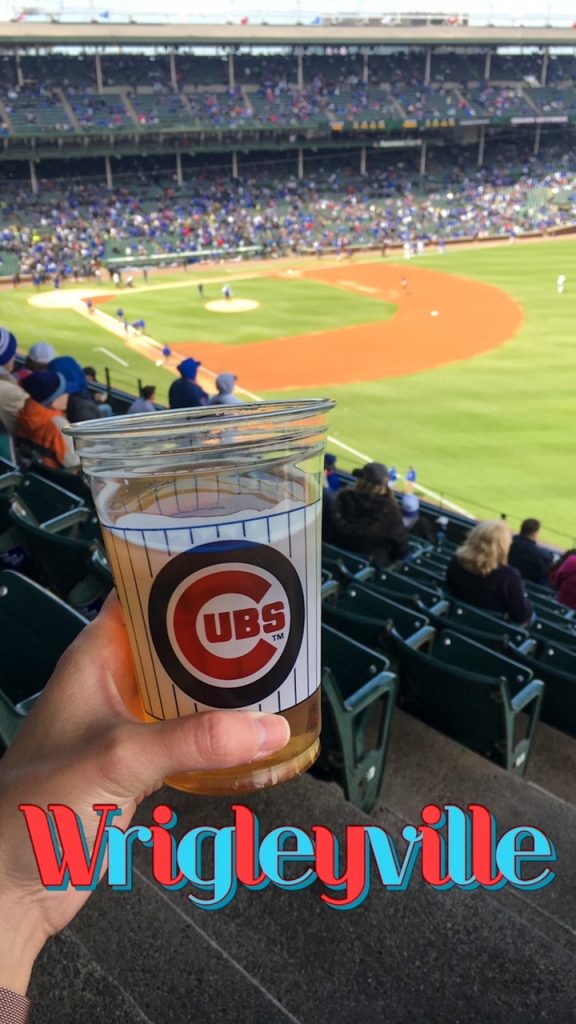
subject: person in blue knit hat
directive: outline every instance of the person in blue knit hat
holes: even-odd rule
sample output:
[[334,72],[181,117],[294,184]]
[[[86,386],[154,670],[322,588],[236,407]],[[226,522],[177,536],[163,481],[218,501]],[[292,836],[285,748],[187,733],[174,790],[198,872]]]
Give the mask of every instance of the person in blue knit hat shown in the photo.
[[196,374],[202,363],[190,357],[183,360],[177,368],[182,378],[173,382],[169,390],[169,404],[171,409],[179,409],[199,407],[209,404],[209,396],[196,381]]

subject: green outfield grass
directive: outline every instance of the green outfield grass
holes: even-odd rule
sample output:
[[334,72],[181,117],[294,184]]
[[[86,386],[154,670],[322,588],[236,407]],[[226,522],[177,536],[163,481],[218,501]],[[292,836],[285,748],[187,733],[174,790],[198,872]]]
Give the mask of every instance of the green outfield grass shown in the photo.
[[[513,527],[526,515],[542,517],[545,537],[560,544],[576,535],[576,512],[572,498],[574,455],[572,437],[576,372],[576,241],[550,241],[430,255],[418,259],[415,266],[430,267],[497,284],[520,301],[525,311],[525,323],[515,338],[499,348],[465,362],[406,377],[329,389],[339,404],[332,417],[331,434],[359,451],[397,466],[401,473],[412,463],[417,469],[420,482],[478,514],[507,512]],[[235,298],[255,298],[261,305],[255,312],[228,317],[203,311],[195,282],[206,280],[206,299],[219,298],[225,270],[211,279],[206,272],[194,271],[187,275],[191,288],[115,294],[109,312],[122,305],[130,319],[146,318],[148,331],[160,341],[213,340],[232,344],[385,318],[394,311],[376,300],[309,281],[259,277],[233,284]],[[122,340],[71,312],[34,309],[26,304],[28,288],[0,292],[1,320],[17,333],[23,349],[38,339],[50,340],[60,353],[71,352],[83,363],[110,367],[119,385],[134,387],[137,379],[156,384],[163,399],[173,376],[125,347]],[[561,273],[568,275],[565,295],[556,295],[556,277]],[[130,363],[126,369],[98,350],[102,347]],[[344,468],[361,462],[343,451],[339,457]],[[229,275],[250,273],[249,264],[226,268]],[[151,277],[151,283],[168,283],[185,278],[181,275],[168,279]]]
[[[543,519],[543,533],[551,542],[573,544],[576,532],[574,415],[576,372],[576,241],[564,241],[469,250],[419,258],[415,265],[439,269],[496,284],[520,301],[525,311],[525,322],[516,336],[502,347],[470,360],[402,378],[330,389],[339,405],[333,415],[332,433],[348,444],[379,459],[396,464],[401,473],[414,464],[422,483],[459,501],[462,506],[483,517],[506,511],[514,528],[527,515]],[[567,274],[567,287],[563,296],[556,295],[556,279],[559,273]],[[343,465],[350,459],[342,452]]]

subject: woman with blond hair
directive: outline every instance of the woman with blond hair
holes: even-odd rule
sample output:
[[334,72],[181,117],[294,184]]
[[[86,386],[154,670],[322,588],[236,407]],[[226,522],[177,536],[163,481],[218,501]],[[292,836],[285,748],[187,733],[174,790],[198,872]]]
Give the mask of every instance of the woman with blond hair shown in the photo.
[[472,531],[464,544],[457,550],[447,568],[446,587],[450,594],[464,602],[490,612],[505,613],[514,622],[526,624],[533,614],[533,608],[525,593],[522,579],[519,572],[508,564],[508,555],[512,540],[512,531],[503,520],[480,522]]

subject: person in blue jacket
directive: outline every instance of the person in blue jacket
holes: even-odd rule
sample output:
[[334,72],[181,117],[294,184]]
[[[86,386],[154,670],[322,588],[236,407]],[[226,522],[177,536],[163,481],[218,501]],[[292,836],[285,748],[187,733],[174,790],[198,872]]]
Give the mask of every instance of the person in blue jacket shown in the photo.
[[171,409],[193,408],[207,405],[209,401],[209,396],[196,381],[196,375],[201,363],[190,357],[181,362],[178,367],[181,378],[172,383],[169,390],[169,405]]

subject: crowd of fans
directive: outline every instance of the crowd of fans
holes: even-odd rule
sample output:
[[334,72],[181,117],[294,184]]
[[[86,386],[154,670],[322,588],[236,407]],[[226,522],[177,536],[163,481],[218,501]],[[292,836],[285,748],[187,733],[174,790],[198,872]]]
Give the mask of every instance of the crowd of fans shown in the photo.
[[494,53],[490,70],[484,54],[433,53],[428,75],[423,50],[371,53],[365,67],[363,54],[331,53],[305,55],[300,80],[296,55],[237,55],[234,83],[230,81],[228,59],[177,54],[173,68],[167,55],[120,54],[102,57],[101,72],[105,92],[99,91],[93,56],[22,58],[19,74],[15,61],[7,57],[0,66],[0,96],[5,112],[0,122],[0,133],[5,136],[50,131],[56,134],[107,132],[157,126],[235,131],[247,127],[302,126],[385,118],[389,121],[440,119],[501,118],[541,115],[572,115],[576,110],[576,69],[572,57],[549,58],[545,88],[541,87],[543,67],[541,54],[506,56]]
[[34,198],[27,188],[7,187],[0,202],[0,255],[13,254],[20,263],[20,274],[29,274],[40,283],[50,278],[101,273],[107,259],[137,257],[140,262],[153,255],[174,256],[174,262],[193,262],[197,252],[252,249],[267,255],[387,246],[420,240],[428,242],[495,235],[508,236],[572,225],[576,220],[576,174],[571,156],[552,150],[543,159],[525,156],[502,146],[501,160],[480,169],[458,164],[455,154],[453,164],[423,180],[410,162],[376,168],[364,177],[350,168],[318,167],[301,180],[294,175],[255,170],[235,181],[223,172],[201,173],[191,183],[177,189],[168,179],[152,187],[144,174],[128,187],[106,188],[103,184],[73,183],[56,188],[49,185]]
[[[464,543],[455,551],[447,566],[444,587],[448,596],[488,612],[506,616],[512,623],[527,624],[534,619],[534,608],[525,591],[525,582],[555,588],[560,604],[576,609],[576,550],[572,549],[559,556],[539,543],[540,521],[532,518],[523,521],[516,536],[504,519],[478,523],[470,532]],[[408,488],[398,500],[392,487],[388,468],[380,463],[369,463],[355,473],[355,483],[339,476],[335,456],[325,456],[325,476],[323,530],[324,539],[340,548],[365,555],[378,569],[410,558],[410,537],[417,537],[429,544],[440,544],[446,523],[442,515],[434,522],[421,516],[418,497]]]
[[[51,344],[41,341],[32,345],[23,365],[16,370],[17,338],[8,328],[0,327],[0,427],[15,440],[23,464],[42,461],[50,469],[77,469],[80,464],[71,440],[63,431],[68,424],[114,415],[107,394],[90,386],[98,382],[94,367],[81,367],[75,358],[65,355],[59,357]],[[215,394],[210,395],[195,381],[201,363],[189,356],[178,365],[179,377],[170,387],[169,404],[171,409],[193,408],[208,405],[237,405],[242,401],[235,393],[237,378],[233,373],[221,373],[215,379]],[[145,385],[129,409],[129,413],[149,413],[157,410],[154,385]]]

